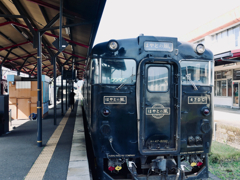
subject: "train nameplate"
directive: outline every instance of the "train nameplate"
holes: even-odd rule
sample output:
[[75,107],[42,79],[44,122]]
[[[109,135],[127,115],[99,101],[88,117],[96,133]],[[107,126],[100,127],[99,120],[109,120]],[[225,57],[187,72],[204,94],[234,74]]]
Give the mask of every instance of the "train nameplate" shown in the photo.
[[127,104],[127,96],[104,96],[103,99],[104,104]]
[[188,104],[207,104],[207,98],[205,95],[204,97],[200,96],[189,96],[188,99]]
[[173,50],[173,43],[167,42],[155,42],[148,41],[144,42],[144,50],[149,51],[163,51],[172,52]]
[[159,119],[163,117],[165,115],[170,115],[170,108],[168,107],[164,107],[164,106],[160,104],[156,104],[152,107],[147,107],[146,110],[146,115],[152,115],[154,118]]

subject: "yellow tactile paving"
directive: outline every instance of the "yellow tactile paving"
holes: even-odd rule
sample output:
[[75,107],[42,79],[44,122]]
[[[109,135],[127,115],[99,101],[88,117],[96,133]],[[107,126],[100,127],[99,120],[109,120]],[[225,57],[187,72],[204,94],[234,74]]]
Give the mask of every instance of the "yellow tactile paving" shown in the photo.
[[58,142],[60,138],[66,124],[68,120],[71,111],[70,107],[69,109],[62,120],[61,121],[49,140],[39,156],[33,165],[29,172],[25,178],[25,180],[42,180],[44,176],[46,170],[54,152]]

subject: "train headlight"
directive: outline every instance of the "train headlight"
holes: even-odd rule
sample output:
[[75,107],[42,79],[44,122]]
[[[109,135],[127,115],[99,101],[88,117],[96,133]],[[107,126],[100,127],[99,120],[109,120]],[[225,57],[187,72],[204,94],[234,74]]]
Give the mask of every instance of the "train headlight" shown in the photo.
[[106,117],[110,115],[110,109],[106,108],[103,108],[102,111],[101,111],[103,116]]
[[202,44],[197,44],[195,48],[195,51],[199,54],[203,54],[205,51],[205,46]]
[[115,40],[110,40],[108,43],[108,48],[112,51],[117,51],[119,47],[119,45],[117,41]]
[[210,110],[208,108],[204,107],[202,110],[202,114],[205,116],[208,116],[210,114]]

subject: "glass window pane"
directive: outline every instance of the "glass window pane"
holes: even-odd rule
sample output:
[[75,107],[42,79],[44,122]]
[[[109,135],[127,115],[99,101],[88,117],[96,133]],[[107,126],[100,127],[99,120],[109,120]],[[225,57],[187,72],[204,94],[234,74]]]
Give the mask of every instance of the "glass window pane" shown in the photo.
[[232,97],[232,79],[228,79],[228,97]]
[[218,95],[217,94],[217,92],[216,81],[214,81],[214,96]]
[[99,78],[100,80],[99,75],[99,64],[98,59],[92,59],[92,80],[93,84],[98,84],[99,82]]
[[222,73],[223,72],[219,71],[217,72],[216,73],[216,79],[221,79],[222,77]]
[[127,84],[131,84],[136,82],[136,64],[135,60],[127,59],[102,59],[101,71],[102,75],[102,83],[105,84],[123,84],[121,83]]
[[216,92],[217,90],[217,96],[221,96],[222,95],[221,90],[221,81],[217,81]]
[[222,96],[226,96],[226,80],[223,80],[222,83]]
[[[191,85],[191,81],[197,85],[209,85],[213,83],[212,81],[211,83],[212,78],[211,77],[211,73],[209,73],[210,69],[209,67],[210,63],[206,61],[183,61],[181,62],[182,76],[182,84],[185,85]],[[190,82],[186,75],[188,74],[191,80]]]
[[233,80],[240,80],[240,70],[233,70]]
[[238,44],[239,32],[239,30],[240,29],[238,25],[235,29],[234,27],[235,40],[235,45],[237,48]]
[[148,70],[148,89],[151,91],[167,91],[168,89],[168,69],[165,67],[149,67]]
[[222,78],[226,78],[228,71],[222,71]]

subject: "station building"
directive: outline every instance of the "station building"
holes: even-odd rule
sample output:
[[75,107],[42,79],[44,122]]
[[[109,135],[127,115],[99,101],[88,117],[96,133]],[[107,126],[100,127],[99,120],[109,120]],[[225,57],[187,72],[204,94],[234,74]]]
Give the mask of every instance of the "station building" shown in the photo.
[[234,9],[214,19],[194,30],[188,33],[180,39],[193,43],[204,43],[205,47],[213,51],[215,63],[214,72],[214,105],[235,108],[240,108],[239,98],[240,88],[240,5]]

